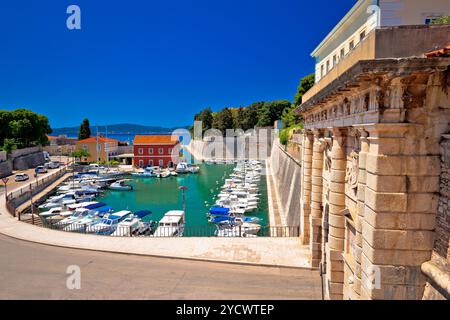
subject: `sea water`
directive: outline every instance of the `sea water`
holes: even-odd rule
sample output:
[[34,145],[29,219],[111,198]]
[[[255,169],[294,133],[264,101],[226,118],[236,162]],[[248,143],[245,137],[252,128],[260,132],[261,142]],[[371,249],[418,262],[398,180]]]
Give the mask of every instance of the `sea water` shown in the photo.
[[[183,201],[182,192],[178,187],[183,186],[189,187],[186,191],[186,227],[187,231],[194,230],[190,235],[208,235],[209,229],[215,226],[208,222],[207,214],[211,206],[213,206],[222,187],[233,171],[234,165],[216,164],[201,164],[200,174],[186,174],[165,178],[142,178],[132,177],[130,183],[133,187],[133,191],[120,191],[106,190],[102,196],[98,198],[98,201],[104,202],[113,207],[116,211],[127,210],[134,212],[141,210],[151,210],[153,214],[144,220],[151,220],[158,221],[163,217],[165,213],[171,210],[182,210],[183,206]],[[261,196],[258,210],[248,216],[261,218],[261,226],[268,226],[268,211],[266,177],[262,175],[260,185]]]

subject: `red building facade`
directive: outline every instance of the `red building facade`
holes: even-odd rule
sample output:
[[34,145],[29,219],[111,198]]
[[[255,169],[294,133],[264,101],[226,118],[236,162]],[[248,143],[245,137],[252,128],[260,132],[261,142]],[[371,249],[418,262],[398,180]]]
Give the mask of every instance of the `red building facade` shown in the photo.
[[141,135],[143,136],[136,136],[133,143],[134,155],[133,166],[138,167],[156,166],[165,167],[173,167],[177,165],[178,161],[180,143],[179,140],[172,136],[168,135],[157,135],[147,136]]

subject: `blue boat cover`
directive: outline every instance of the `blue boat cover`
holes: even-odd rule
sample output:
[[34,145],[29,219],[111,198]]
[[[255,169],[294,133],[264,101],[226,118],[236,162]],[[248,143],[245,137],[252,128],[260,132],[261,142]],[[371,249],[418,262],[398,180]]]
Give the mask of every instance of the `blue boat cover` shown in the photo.
[[99,213],[106,213],[110,211],[111,211],[115,210],[110,206],[105,206],[98,208],[96,211]]
[[214,217],[212,220],[213,223],[218,223],[226,221],[230,221],[234,220],[234,218],[227,216],[216,216],[218,217]]
[[213,215],[229,215],[229,213],[230,209],[228,208],[216,207],[214,207],[210,209],[210,214]]
[[134,215],[141,219],[147,216],[152,214],[152,212],[147,210],[141,210],[143,211],[139,211],[135,213],[134,214]]
[[106,204],[101,202],[98,203],[89,205],[84,207],[86,209],[91,210],[96,209],[101,207],[106,206]]

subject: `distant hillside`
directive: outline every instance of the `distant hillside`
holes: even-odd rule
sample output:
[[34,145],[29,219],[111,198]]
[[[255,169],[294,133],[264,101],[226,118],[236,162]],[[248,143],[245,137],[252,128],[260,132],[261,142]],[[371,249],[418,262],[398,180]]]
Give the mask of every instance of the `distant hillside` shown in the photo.
[[[119,134],[140,134],[163,133],[169,133],[175,130],[180,128],[184,129],[188,128],[187,126],[176,128],[168,128],[152,126],[148,126],[132,124],[116,124],[112,125],[108,125],[98,126],[98,130],[100,134],[105,134],[107,128],[108,135]],[[53,128],[52,136],[65,135],[72,137],[78,136],[79,126],[75,127]],[[97,126],[91,126],[91,131],[92,135],[95,135],[97,131]]]

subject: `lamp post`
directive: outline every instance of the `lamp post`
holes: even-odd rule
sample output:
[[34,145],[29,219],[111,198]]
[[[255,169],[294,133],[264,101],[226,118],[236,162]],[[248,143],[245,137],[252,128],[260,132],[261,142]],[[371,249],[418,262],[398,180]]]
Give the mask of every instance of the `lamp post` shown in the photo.
[[5,189],[5,201],[7,202],[8,199],[7,194],[7,182],[10,180],[7,178],[3,178],[2,181],[4,183]]
[[183,197],[183,211],[186,212],[186,198],[185,194],[187,189],[188,191],[188,187],[184,186],[180,186],[179,189],[180,190],[182,191]]

